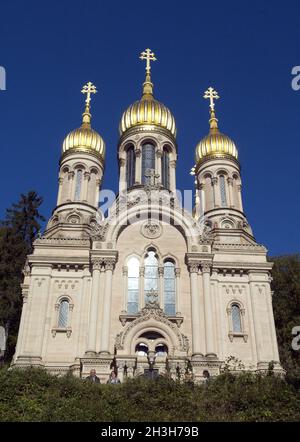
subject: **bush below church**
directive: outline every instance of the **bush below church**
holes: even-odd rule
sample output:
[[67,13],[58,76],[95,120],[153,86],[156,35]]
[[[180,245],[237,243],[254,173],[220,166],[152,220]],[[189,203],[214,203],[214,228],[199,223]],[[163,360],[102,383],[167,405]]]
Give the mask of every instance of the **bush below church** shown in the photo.
[[248,373],[233,376],[231,373],[226,373],[202,385],[195,386],[163,378],[153,381],[148,381],[142,378],[129,380],[119,385],[97,385],[75,378],[71,375],[63,377],[51,376],[43,370],[34,369],[9,371],[4,368],[0,371],[0,421],[74,421],[111,422],[146,421],[150,422],[161,421],[185,422],[192,421],[300,421],[300,394],[283,379],[273,376],[259,376]]

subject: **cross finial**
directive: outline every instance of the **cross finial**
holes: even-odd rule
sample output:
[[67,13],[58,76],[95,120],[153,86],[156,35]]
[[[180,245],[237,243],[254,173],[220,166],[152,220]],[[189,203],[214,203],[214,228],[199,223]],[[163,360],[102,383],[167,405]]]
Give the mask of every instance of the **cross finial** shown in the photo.
[[155,169],[146,168],[144,176],[148,179],[148,185],[153,186],[155,186],[156,182],[156,179],[158,179],[160,175],[156,173]]
[[203,97],[210,100],[210,105],[209,105],[212,112],[214,111],[215,104],[214,101],[215,100],[220,98],[216,90],[211,87],[209,87],[205,92]]
[[86,107],[90,108],[91,94],[93,93],[97,93],[97,91],[96,87],[92,82],[88,82],[88,83],[84,85],[81,91],[84,94],[86,94],[86,101],[85,99]]
[[154,53],[148,48],[145,51],[141,52],[140,57],[138,57],[142,60],[146,60],[146,73],[149,74],[150,74],[151,65],[150,64],[151,61],[155,61],[157,60]]

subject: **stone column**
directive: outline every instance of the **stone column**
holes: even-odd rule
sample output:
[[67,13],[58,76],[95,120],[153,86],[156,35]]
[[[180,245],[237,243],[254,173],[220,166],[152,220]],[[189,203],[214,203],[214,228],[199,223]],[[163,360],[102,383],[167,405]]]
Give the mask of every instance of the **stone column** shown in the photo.
[[250,272],[249,274],[249,278],[250,296],[253,319],[254,332],[256,345],[257,360],[258,364],[261,360],[261,340],[259,334],[259,317],[256,306],[257,301],[256,292],[258,290],[255,286],[256,283],[251,274]]
[[200,355],[202,356],[200,345],[200,332],[201,334],[200,325],[200,309],[198,287],[197,281],[198,279],[198,275],[197,277],[199,264],[200,263],[194,262],[189,264],[190,281],[191,291],[191,302],[192,324],[192,346],[193,356]]
[[164,267],[158,267],[159,282],[159,286],[158,297],[159,304],[162,310],[164,310],[164,272]]
[[[277,342],[276,332],[272,302],[272,296],[273,292],[271,292],[270,287],[270,283],[267,283],[265,287],[266,292],[267,304],[269,320],[271,335],[272,342],[273,354],[274,361],[279,361],[278,345]],[[271,281],[271,276],[270,279]]]
[[100,344],[100,353],[105,354],[110,354],[109,347],[110,330],[111,314],[111,309],[112,287],[112,276],[114,267],[116,262],[114,258],[104,258],[105,274],[105,282],[103,304],[103,311],[101,331]]
[[91,355],[96,354],[96,345],[98,313],[99,290],[100,284],[101,260],[96,258],[92,263],[93,268],[92,273],[92,286],[90,307],[89,322],[88,336],[88,340],[87,353]]
[[25,326],[27,314],[27,307],[28,295],[29,285],[22,284],[22,295],[23,303],[21,316],[19,329],[18,333],[18,337],[15,354],[18,356],[22,354],[23,342],[24,340]]
[[96,183],[95,195],[95,199],[94,204],[97,209],[99,205],[99,201],[100,187],[101,180],[99,177],[97,180],[96,178],[96,182],[95,185]]
[[180,275],[181,271],[180,268],[175,268],[175,281],[176,287],[175,285],[176,293],[176,304],[175,308],[176,312],[177,313],[181,314],[180,307]]
[[243,212],[242,196],[241,194],[242,184],[240,184],[235,187],[237,187],[238,195],[239,207],[238,209]]
[[144,293],[144,283],[145,267],[140,267],[139,276],[140,274],[140,297],[139,308],[141,309],[145,306]]
[[156,151],[157,163],[156,161],[157,167],[156,172],[159,176],[157,180],[157,181],[158,184],[162,184],[162,159],[163,151],[160,149]]
[[72,200],[74,196],[74,188],[73,190],[74,184],[74,179],[75,173],[76,172],[72,171],[68,173],[68,182],[69,188],[68,190],[67,201],[72,201]]
[[203,216],[206,209],[205,204],[205,185],[204,183],[200,183],[199,186],[200,204],[200,216]]
[[141,150],[142,149],[138,148],[136,149],[135,150],[135,183],[137,184],[141,184],[142,180],[141,173],[141,161],[142,159]]
[[221,206],[220,199],[220,193],[218,187],[218,179],[217,177],[213,177],[212,180],[213,196],[214,204],[214,208],[216,208]]
[[214,334],[213,323],[214,319],[212,313],[212,302],[211,298],[210,277],[210,271],[211,267],[210,263],[204,262],[201,263],[203,278],[204,305],[205,317],[205,323],[206,345],[206,352],[207,352],[206,356],[215,357],[217,356],[214,350]]
[[229,201],[229,207],[234,208],[235,203],[234,205],[233,192],[233,178],[229,177],[227,179],[228,185]]
[[128,268],[127,266],[123,266],[122,270],[123,278],[123,312],[127,312],[127,294],[128,276]]
[[176,160],[171,160],[169,164],[170,164],[170,190],[175,193],[176,191]]
[[62,199],[62,194],[64,179],[63,177],[59,177],[58,181],[59,185],[58,191],[57,204],[58,205],[59,205],[63,202],[61,201]]
[[91,177],[89,172],[84,172],[83,188],[82,191],[82,200],[85,202],[89,201],[88,200],[88,191],[90,179]]
[[120,158],[119,161],[119,192],[120,194],[125,191],[127,187],[126,178],[126,160],[122,158]]

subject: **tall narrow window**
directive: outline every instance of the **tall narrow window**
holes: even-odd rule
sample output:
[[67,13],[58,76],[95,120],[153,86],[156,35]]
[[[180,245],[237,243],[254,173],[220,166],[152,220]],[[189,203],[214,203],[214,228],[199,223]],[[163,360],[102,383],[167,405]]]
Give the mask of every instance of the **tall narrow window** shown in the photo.
[[81,169],[77,169],[76,172],[75,191],[75,195],[74,199],[77,201],[80,200],[81,193],[82,177],[82,171]]
[[233,332],[241,333],[242,331],[241,315],[240,308],[237,304],[233,304],[231,307],[232,320],[232,324]]
[[164,263],[164,310],[166,314],[171,316],[175,316],[175,300],[176,296],[175,279],[175,266],[173,262],[169,260]]
[[151,295],[156,295],[158,288],[158,261],[154,251],[149,251],[145,259],[145,265],[144,286],[145,304],[150,301],[154,301],[154,299],[151,299]]
[[65,328],[68,326],[69,308],[69,301],[67,300],[62,300],[60,303],[59,307],[58,322],[58,327],[61,328]]
[[163,149],[162,162],[162,183],[165,188],[169,189],[170,185],[170,179],[169,160],[169,153],[166,147]]
[[131,314],[136,314],[138,311],[139,289],[139,261],[136,257],[131,257],[128,261],[127,265],[128,269],[128,274],[127,297],[127,312]]
[[220,182],[220,186],[221,204],[223,206],[227,206],[226,190],[225,185],[225,179],[224,175],[220,175],[219,178]]
[[149,184],[150,182],[150,177],[146,176],[147,172],[147,169],[150,169],[155,170],[155,148],[152,144],[148,143],[142,146],[142,183],[145,184]]
[[126,176],[127,188],[128,188],[132,187],[135,181],[135,155],[134,148],[135,147],[131,146],[127,149],[126,156]]

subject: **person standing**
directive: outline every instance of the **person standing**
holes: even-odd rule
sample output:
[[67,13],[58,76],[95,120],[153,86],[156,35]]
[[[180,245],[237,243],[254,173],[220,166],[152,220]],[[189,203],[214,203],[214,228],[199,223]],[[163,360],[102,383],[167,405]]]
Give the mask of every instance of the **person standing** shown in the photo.
[[85,379],[91,381],[89,382],[100,383],[100,380],[98,376],[97,378],[96,371],[95,369],[91,369],[90,371],[90,375]]
[[107,382],[109,384],[117,384],[121,383],[116,374],[114,371],[112,371]]

